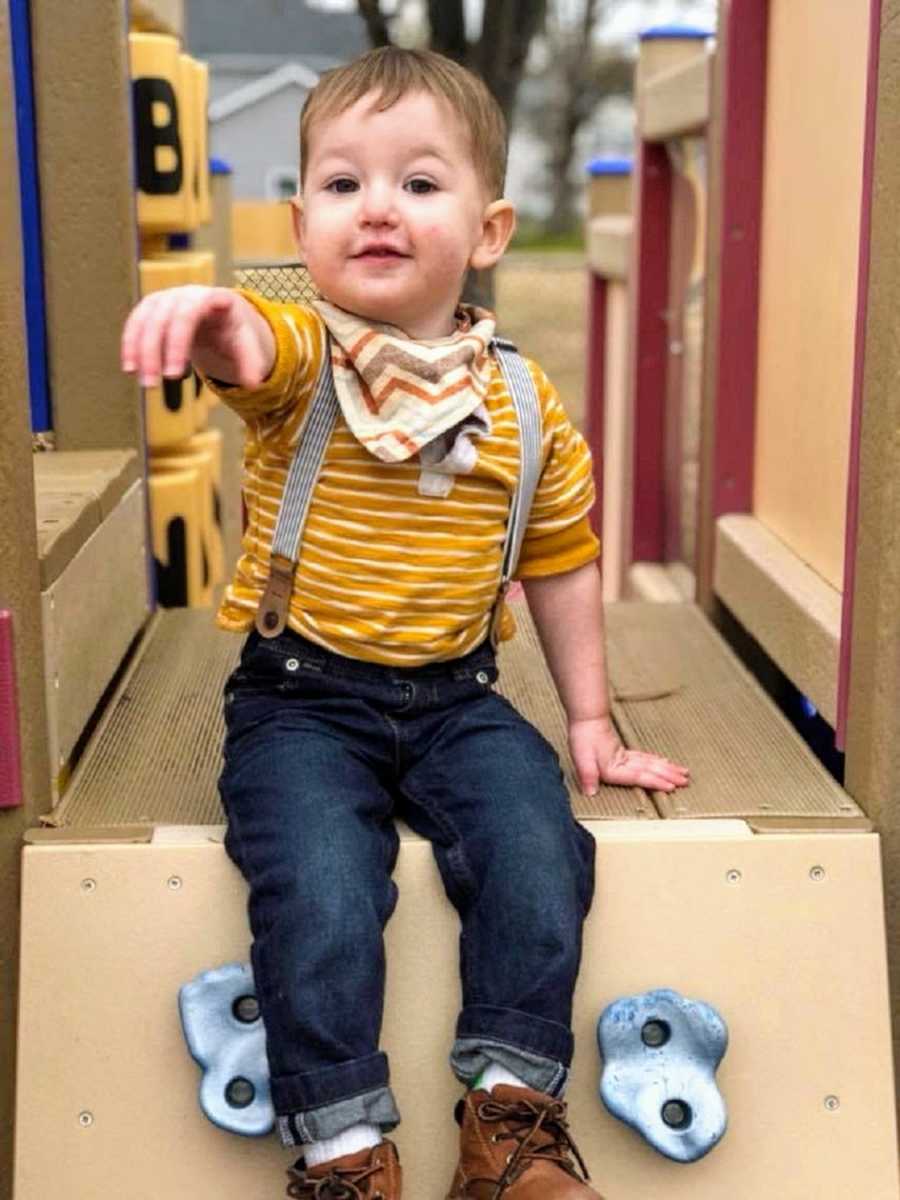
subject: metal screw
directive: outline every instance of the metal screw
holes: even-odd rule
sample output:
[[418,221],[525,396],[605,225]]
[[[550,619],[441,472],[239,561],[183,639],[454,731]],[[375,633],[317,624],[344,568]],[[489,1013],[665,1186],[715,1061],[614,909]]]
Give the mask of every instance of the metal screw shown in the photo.
[[253,1101],[256,1094],[253,1084],[248,1080],[242,1077],[235,1077],[228,1082],[225,1091],[226,1102],[233,1108],[247,1108]]
[[667,1022],[657,1019],[650,1019],[643,1026],[641,1030],[641,1038],[646,1047],[657,1048],[663,1046],[671,1039],[671,1029]]
[[97,888],[97,882],[92,878],[86,878],[81,881],[81,891],[88,893],[93,893]]
[[177,876],[172,876],[167,881],[167,886],[170,890],[177,891],[182,887],[182,879]]
[[740,870],[736,869],[730,869],[726,874],[726,879],[728,883],[733,885],[741,882],[742,878],[742,874]]
[[826,872],[822,866],[817,865],[810,868],[809,875],[810,879],[817,882],[824,880],[826,876]]
[[690,1106],[684,1101],[676,1099],[665,1102],[661,1111],[662,1120],[669,1127],[675,1129],[686,1129],[691,1123],[693,1114]]
[[86,1128],[92,1125],[94,1121],[93,1114],[86,1110],[80,1113],[78,1118],[80,1126]]
[[476,675],[476,681],[482,685],[486,685],[489,681],[489,675],[484,671],[479,671]]
[[232,1011],[237,1020],[245,1024],[250,1024],[258,1020],[260,1015],[260,1010],[258,1001],[256,996],[247,994],[236,999],[232,1007]]
[[285,665],[287,670],[293,672],[297,671],[300,665],[299,660],[295,658],[291,658],[286,661]]
[[832,1112],[838,1110],[840,1107],[840,1099],[835,1095],[829,1095],[825,1097],[824,1103],[825,1109]]

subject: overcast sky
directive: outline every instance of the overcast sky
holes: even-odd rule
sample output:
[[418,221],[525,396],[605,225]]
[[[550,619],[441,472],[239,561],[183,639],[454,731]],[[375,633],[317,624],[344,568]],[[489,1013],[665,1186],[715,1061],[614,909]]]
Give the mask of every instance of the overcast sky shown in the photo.
[[[601,10],[606,9],[606,15],[601,18],[601,33],[606,40],[629,40],[650,25],[674,21],[687,22],[714,28],[717,0],[601,0]],[[309,7],[327,11],[354,11],[357,7],[357,0],[306,0]],[[470,36],[475,36],[480,25],[484,0],[464,0]],[[561,9],[568,10],[575,16],[583,9],[584,0],[556,0]],[[395,9],[397,0],[382,0],[383,11],[391,13]]]

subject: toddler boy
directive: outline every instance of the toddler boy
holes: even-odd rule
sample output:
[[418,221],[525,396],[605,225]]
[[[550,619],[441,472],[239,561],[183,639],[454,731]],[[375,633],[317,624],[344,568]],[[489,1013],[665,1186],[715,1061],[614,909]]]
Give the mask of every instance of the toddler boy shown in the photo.
[[[460,915],[463,1000],[450,1065],[469,1091],[458,1107],[462,1149],[449,1200],[597,1200],[567,1127],[563,1093],[572,1056],[571,1010],[584,920],[593,895],[594,840],[572,815],[556,756],[548,742],[490,687],[497,678],[493,642],[511,634],[511,620],[498,596],[510,499],[520,477],[520,432],[509,388],[492,349],[493,316],[458,302],[467,271],[494,267],[514,232],[515,212],[503,195],[507,137],[501,112],[480,80],[439,55],[388,48],[326,74],[306,102],[301,123],[301,189],[293,214],[301,254],[322,299],[309,306],[271,304],[250,293],[192,286],[150,295],[132,313],[123,336],[123,366],[147,384],[183,373],[188,357],[246,422],[244,550],[217,616],[222,628],[250,634],[225,692],[226,736],[220,791],[228,822],[226,849],[248,880],[253,969],[266,1032],[273,1101],[283,1144],[302,1147],[287,1194],[396,1200],[402,1183],[396,1149],[383,1135],[400,1122],[379,1040],[384,988],[383,929],[395,905],[396,813],[431,840],[446,892]],[[540,471],[517,568],[569,721],[569,742],[582,787],[591,794],[599,781],[667,790],[687,783],[687,771],[659,757],[623,749],[610,720],[604,662],[598,547],[586,517],[594,498],[589,454],[542,371],[530,362],[527,371],[541,408]],[[296,558],[272,547],[292,459],[302,436],[325,444]],[[324,400],[319,374],[334,383],[338,411],[333,427],[315,425]]]

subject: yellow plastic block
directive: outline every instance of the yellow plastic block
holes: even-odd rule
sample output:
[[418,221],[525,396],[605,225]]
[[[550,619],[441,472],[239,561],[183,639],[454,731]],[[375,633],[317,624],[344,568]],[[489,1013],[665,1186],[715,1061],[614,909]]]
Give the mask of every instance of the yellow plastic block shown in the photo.
[[149,233],[182,232],[191,229],[190,177],[187,169],[186,148],[194,143],[192,120],[187,111],[178,39],[163,34],[131,33],[129,39],[137,150],[138,223],[142,231]]
[[164,607],[202,607],[212,604],[212,588],[208,559],[204,547],[203,532],[206,501],[203,474],[197,469],[192,467],[187,469],[150,471],[149,486],[153,550],[157,568],[158,601]]

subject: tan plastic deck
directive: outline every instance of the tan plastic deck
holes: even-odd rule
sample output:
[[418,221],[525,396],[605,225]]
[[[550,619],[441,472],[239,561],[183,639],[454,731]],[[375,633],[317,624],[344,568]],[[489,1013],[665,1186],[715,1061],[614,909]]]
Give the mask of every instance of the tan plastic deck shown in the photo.
[[[608,607],[610,679],[616,720],[627,743],[663,753],[692,767],[692,785],[671,797],[660,792],[652,799],[639,789],[603,787],[592,800],[582,795],[575,782],[566,747],[565,718],[524,603],[515,606],[520,632],[501,652],[501,690],[552,742],[563,762],[574,811],[581,818],[650,819],[657,817],[741,817],[843,820],[862,816],[861,811],[832,780],[700,613],[692,605],[615,604]],[[209,610],[172,610],[159,615],[63,799],[47,821],[53,825],[84,828],[142,824],[217,824],[223,821],[216,790],[223,731],[219,704],[223,682],[237,659],[242,638],[216,630]]]
[[694,604],[620,603],[607,607],[607,636],[610,684],[615,717],[626,742],[685,762],[691,769],[691,786],[671,794],[654,795],[661,814],[670,817],[750,817],[857,818],[864,814],[830,776]]
[[[119,690],[64,799],[47,819],[54,825],[93,827],[127,824],[217,824],[223,820],[216,789],[223,732],[220,701],[224,681],[236,662],[243,639],[215,628],[210,610],[176,610],[160,613],[140,655]],[[602,788],[592,800],[580,795],[567,755],[565,718],[546,668],[525,604],[515,607],[521,634],[501,652],[501,691],[544,732],[562,758],[574,809],[579,816],[612,819],[658,817],[652,801],[641,789]]]

